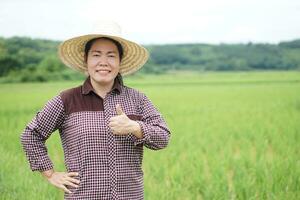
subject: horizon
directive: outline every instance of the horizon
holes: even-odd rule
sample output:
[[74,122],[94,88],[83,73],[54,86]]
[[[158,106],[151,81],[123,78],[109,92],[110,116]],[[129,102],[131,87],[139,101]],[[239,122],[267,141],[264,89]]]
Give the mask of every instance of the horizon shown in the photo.
[[[146,44],[142,44],[142,43],[139,45],[148,46],[154,46],[173,45],[213,45],[217,46],[220,45],[238,45],[259,44],[263,44],[278,45],[281,43],[287,42],[291,42],[295,41],[300,40],[300,36],[299,38],[292,39],[290,40],[286,40],[280,41],[276,43],[266,42],[254,42],[250,41],[246,42],[228,43],[205,43],[201,42],[187,43],[164,43]],[[59,40],[43,38],[34,37],[26,36],[17,36],[4,37],[0,35],[0,38],[8,39],[15,38],[25,38],[33,40],[42,40],[55,42],[59,42],[59,43],[63,42],[63,40]]]

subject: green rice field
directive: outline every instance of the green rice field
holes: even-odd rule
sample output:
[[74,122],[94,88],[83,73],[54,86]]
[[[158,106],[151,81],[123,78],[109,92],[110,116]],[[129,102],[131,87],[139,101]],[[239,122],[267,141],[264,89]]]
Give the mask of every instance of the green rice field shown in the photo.
[[[165,200],[238,199],[253,200],[268,199],[291,200],[300,199],[300,71],[280,72],[271,72],[236,72],[212,73],[208,72],[198,73],[186,72],[161,75],[138,75],[125,78],[126,85],[133,87],[145,93],[157,107],[167,121],[172,133],[169,145],[166,149],[159,151],[145,150],[143,166],[144,172],[145,200]],[[82,82],[52,82],[44,83],[0,84],[0,200],[42,200],[63,199],[63,192],[51,185],[37,172],[31,172],[29,165],[22,150],[19,137],[26,125],[40,108],[51,98],[56,95],[62,90],[77,86]],[[56,131],[47,142],[50,156],[55,165],[55,170],[64,171],[64,160],[59,135]]]

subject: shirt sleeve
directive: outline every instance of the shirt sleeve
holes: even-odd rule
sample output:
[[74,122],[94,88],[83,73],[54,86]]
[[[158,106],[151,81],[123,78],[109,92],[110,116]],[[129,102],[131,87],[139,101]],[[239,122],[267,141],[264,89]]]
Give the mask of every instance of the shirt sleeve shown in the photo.
[[47,153],[47,148],[45,142],[49,137],[55,130],[59,129],[64,119],[64,108],[63,103],[60,96],[56,96],[48,102],[41,111],[37,112],[36,116],[32,120],[26,127],[24,131],[21,135],[21,142],[32,171],[44,171],[49,170],[53,168],[53,164],[50,159]]
[[144,95],[141,104],[142,119],[138,121],[137,121],[141,127],[142,133],[143,133],[143,137],[139,139],[138,137],[132,136],[134,144],[136,145],[143,144],[148,148],[150,149],[157,150],[165,148],[168,144],[170,137],[170,131],[167,126],[167,125],[162,116],[149,99],[145,96]]

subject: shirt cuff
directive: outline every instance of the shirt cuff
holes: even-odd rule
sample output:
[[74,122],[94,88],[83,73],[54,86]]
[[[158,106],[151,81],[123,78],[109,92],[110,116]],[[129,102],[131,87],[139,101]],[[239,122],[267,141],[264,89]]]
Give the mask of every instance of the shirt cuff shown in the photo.
[[51,161],[48,156],[44,156],[46,157],[41,157],[37,160],[32,161],[31,164],[31,170],[34,171],[46,171],[52,169],[53,169],[53,165]]
[[146,143],[150,142],[150,135],[151,131],[144,122],[140,121],[135,121],[140,125],[143,137],[142,138],[138,138],[132,134],[130,134],[130,137],[133,142],[135,146]]

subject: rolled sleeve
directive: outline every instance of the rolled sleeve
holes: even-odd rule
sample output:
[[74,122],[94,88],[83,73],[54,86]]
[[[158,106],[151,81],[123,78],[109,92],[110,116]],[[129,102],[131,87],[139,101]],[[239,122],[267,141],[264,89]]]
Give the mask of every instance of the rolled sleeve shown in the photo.
[[167,147],[170,137],[170,130],[169,130],[165,121],[161,115],[149,99],[145,96],[144,97],[141,104],[142,119],[136,122],[138,122],[141,128],[143,134],[143,138],[138,138],[132,135],[132,139],[134,143],[134,145],[137,145],[144,144],[147,148],[155,150],[163,149],[163,148]]
[[53,164],[50,159],[47,153],[47,148],[45,144],[46,141],[52,133],[60,127],[64,119],[64,108],[63,103],[60,97],[61,96],[57,96],[52,99],[48,101],[44,108],[39,112],[36,115],[32,120],[26,127],[20,138],[22,146],[24,150],[32,171],[43,171],[48,170],[53,168]]

